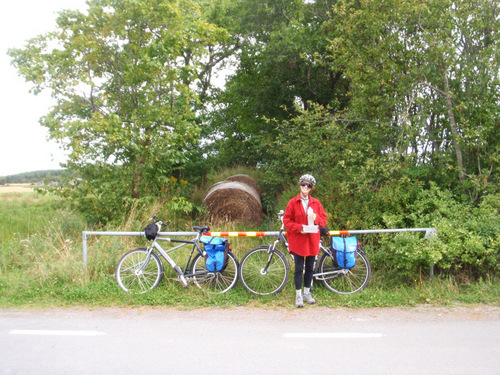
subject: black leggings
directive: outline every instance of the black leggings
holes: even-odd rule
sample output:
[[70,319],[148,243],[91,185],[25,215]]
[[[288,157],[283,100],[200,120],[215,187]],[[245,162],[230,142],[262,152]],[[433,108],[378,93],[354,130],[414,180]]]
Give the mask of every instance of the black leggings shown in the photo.
[[[313,277],[315,256],[309,256],[305,257],[297,255],[298,254],[293,254],[295,265],[294,281],[296,290],[301,290],[302,288],[303,274],[304,276],[304,287],[309,288],[311,287],[312,279]],[[305,274],[304,271],[304,262],[305,264]]]

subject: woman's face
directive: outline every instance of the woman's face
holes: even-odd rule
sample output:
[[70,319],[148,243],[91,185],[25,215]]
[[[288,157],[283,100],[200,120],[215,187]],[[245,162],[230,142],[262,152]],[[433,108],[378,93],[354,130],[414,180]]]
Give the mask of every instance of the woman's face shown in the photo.
[[312,189],[313,185],[309,182],[304,181],[300,183],[300,190],[302,195],[307,197]]

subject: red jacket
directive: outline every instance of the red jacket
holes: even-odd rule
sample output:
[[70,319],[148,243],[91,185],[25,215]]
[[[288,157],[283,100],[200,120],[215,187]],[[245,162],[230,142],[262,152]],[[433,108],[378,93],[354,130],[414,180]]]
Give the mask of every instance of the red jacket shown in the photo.
[[[291,199],[288,203],[283,219],[284,224],[287,234],[290,252],[302,256],[315,256],[319,254],[320,233],[301,233],[302,229],[302,225],[307,225],[308,221],[307,216],[302,203],[300,195]],[[327,225],[327,218],[323,207],[318,199],[309,196],[309,202],[308,207],[311,207],[316,216],[315,224],[321,227]]]

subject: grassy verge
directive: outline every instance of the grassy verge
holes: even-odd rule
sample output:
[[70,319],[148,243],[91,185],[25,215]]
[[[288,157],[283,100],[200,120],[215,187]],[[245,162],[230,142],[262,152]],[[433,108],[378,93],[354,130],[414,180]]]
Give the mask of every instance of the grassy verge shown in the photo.
[[[55,198],[34,193],[8,193],[0,195],[0,308],[43,308],[76,306],[91,307],[136,307],[145,306],[190,309],[205,307],[222,307],[243,306],[269,308],[293,308],[294,292],[291,280],[282,292],[274,296],[255,296],[245,291],[241,285],[223,295],[209,295],[192,285],[186,290],[176,281],[174,273],[167,265],[165,278],[158,288],[144,295],[129,295],[122,292],[114,280],[114,272],[118,259],[129,249],[145,245],[143,239],[128,237],[89,237],[89,255],[87,269],[83,270],[81,231],[89,229],[76,214],[64,208],[63,204]],[[450,306],[458,304],[479,304],[500,305],[500,284],[497,278],[469,284],[458,283],[451,279],[436,278],[432,280],[417,281],[412,285],[400,285],[379,274],[374,270],[372,281],[363,292],[350,296],[335,295],[319,285],[314,289],[319,306],[356,308],[416,306],[422,304],[441,306]],[[245,252],[258,245],[267,239],[231,238],[235,254],[240,260]],[[114,230],[137,230],[128,218],[122,228],[108,228]],[[229,228],[213,228],[220,231]]]

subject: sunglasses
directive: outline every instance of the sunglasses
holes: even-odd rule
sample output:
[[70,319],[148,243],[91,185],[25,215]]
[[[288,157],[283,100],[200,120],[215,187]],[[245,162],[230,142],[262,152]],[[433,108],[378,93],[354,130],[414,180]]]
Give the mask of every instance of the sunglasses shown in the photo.
[[312,186],[314,185],[310,184],[303,182],[302,182],[301,181],[300,186],[305,187],[309,187],[307,188],[311,189],[314,187]]

